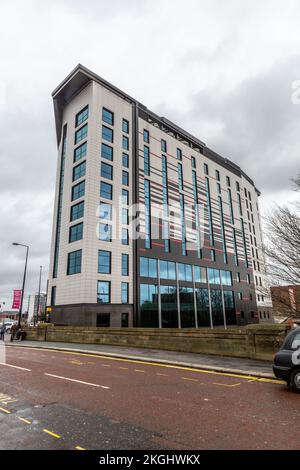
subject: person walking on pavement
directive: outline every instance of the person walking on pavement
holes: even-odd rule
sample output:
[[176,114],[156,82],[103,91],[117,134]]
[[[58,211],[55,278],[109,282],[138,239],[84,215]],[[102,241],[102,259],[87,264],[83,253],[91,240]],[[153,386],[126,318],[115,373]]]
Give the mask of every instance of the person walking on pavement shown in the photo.
[[6,328],[4,324],[3,324],[1,325],[0,326],[0,340],[4,341],[5,337]]
[[13,342],[15,336],[18,329],[18,327],[16,323],[14,323],[11,327],[11,337],[10,341]]

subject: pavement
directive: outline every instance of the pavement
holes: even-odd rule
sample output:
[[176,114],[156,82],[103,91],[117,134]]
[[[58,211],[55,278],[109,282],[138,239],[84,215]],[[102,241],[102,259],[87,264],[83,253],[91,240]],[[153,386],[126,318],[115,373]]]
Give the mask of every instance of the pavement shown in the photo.
[[[252,450],[299,449],[300,419],[299,395],[293,392],[283,383],[274,379],[198,368],[195,364],[191,367],[160,362],[157,355],[154,362],[148,360],[149,353],[154,354],[151,350],[139,351],[139,357],[145,360],[119,357],[107,347],[89,353],[55,349],[35,347],[28,342],[12,345],[6,343],[0,366],[0,449],[62,449],[93,450],[117,449],[136,450],[163,449],[169,450],[204,449],[247,449]],[[175,356],[168,352],[166,357],[175,361]]]
[[28,347],[76,352],[121,358],[125,358],[139,361],[156,362],[173,365],[201,369],[247,375],[257,377],[274,378],[271,361],[263,361],[241,358],[236,358],[196,353],[187,353],[172,351],[168,351],[153,349],[148,349],[120,346],[72,343],[52,342],[22,341],[24,342],[15,342],[11,345],[18,347]]

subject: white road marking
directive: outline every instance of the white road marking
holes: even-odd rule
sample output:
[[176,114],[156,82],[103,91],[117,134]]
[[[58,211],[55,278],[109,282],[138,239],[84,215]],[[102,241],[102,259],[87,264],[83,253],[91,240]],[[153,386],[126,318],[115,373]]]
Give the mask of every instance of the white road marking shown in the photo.
[[52,377],[69,381],[79,383],[90,386],[106,389],[110,389],[110,387],[97,384],[90,383],[74,379],[65,377],[52,374],[46,373],[44,373],[44,375]]
[[31,369],[24,368],[22,367],[9,364],[1,362],[0,361],[0,365],[1,365],[14,368],[21,370],[22,370],[26,371],[31,372]]

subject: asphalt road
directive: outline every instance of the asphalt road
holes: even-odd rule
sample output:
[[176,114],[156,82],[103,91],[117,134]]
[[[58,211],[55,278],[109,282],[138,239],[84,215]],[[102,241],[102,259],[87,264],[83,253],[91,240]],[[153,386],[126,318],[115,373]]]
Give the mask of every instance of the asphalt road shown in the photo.
[[181,449],[298,449],[300,440],[300,396],[290,391],[284,384],[268,379],[250,379],[246,377],[143,362],[73,353],[6,346],[6,364],[0,363],[0,449]]

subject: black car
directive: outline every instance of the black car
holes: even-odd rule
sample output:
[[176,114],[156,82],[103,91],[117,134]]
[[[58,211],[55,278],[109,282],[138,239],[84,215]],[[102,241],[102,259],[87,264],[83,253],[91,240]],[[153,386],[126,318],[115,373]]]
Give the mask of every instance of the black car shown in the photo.
[[286,381],[289,386],[291,386],[294,391],[300,393],[300,326],[290,332],[286,337],[282,346],[280,350],[276,354],[274,360],[273,370],[276,377],[285,381]]

